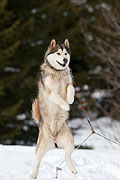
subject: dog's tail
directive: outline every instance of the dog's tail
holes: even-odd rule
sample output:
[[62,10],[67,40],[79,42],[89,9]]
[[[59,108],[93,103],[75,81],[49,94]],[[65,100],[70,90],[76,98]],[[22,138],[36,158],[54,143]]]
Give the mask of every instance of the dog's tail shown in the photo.
[[37,124],[40,124],[40,116],[39,107],[38,100],[36,97],[32,104],[32,117]]

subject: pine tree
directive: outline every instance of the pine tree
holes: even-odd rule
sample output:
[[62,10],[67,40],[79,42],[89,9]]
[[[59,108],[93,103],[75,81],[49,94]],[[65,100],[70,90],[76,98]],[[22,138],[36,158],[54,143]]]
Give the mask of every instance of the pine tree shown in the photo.
[[[3,0],[1,1],[0,2],[0,78],[0,131],[0,141],[6,143],[16,143],[15,140],[17,136],[19,136],[25,125],[22,122],[18,121],[18,114],[23,113],[23,107],[25,107],[25,101],[24,97],[27,93],[24,92],[25,88],[27,88],[27,87],[24,82],[26,81],[26,77],[29,70],[27,63],[26,65],[24,60],[20,59],[19,54],[24,43],[24,37],[26,33],[31,31],[32,25],[33,22],[31,17],[25,21],[23,21],[15,15],[13,10],[8,10],[8,4],[7,0]],[[29,66],[31,65],[29,62]],[[25,83],[28,84],[28,82]]]

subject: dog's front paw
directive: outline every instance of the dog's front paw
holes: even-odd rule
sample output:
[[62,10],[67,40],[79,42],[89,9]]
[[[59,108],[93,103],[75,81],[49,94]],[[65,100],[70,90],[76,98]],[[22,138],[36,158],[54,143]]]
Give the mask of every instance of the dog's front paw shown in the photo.
[[67,101],[70,105],[71,104],[74,102],[74,97],[75,91],[73,86],[71,85],[69,85],[67,89]]
[[65,102],[63,102],[60,106],[63,110],[67,111],[71,110],[70,109],[69,105]]

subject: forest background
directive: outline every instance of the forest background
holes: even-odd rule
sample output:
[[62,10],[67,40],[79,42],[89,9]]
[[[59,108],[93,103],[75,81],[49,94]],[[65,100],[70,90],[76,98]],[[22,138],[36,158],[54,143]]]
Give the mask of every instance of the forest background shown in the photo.
[[[38,129],[31,117],[31,105],[37,94],[37,83],[39,76],[39,65],[43,62],[44,54],[52,38],[58,41],[63,42],[66,38],[69,39],[72,53],[70,66],[84,107],[90,119],[94,121],[99,117],[106,116],[112,118],[113,122],[116,120],[119,121],[120,113],[120,12],[120,5],[119,0],[36,0],[23,0],[19,1],[15,0],[1,0],[0,3],[0,144],[12,144],[31,145],[35,143],[37,137]],[[77,98],[76,96],[74,103],[71,107],[70,115],[70,119],[78,117],[84,118]]]

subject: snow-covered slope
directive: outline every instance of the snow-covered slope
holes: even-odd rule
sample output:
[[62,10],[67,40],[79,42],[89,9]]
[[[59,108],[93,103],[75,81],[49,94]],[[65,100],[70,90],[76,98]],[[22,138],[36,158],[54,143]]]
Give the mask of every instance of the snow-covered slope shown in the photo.
[[[94,135],[84,144],[91,147],[95,148],[91,150],[76,150],[72,155],[72,159],[75,166],[78,172],[77,174],[71,174],[68,170],[65,162],[62,166],[63,171],[59,171],[58,180],[120,180],[120,146],[114,145]],[[35,147],[19,146],[6,146],[0,145],[0,180],[30,180],[29,176],[31,172],[34,165],[35,157]],[[59,166],[64,159],[64,150],[60,149],[54,149],[47,152],[41,162],[40,170],[39,171],[38,180],[51,180],[55,179],[56,173],[56,166]],[[90,133],[89,127],[85,121],[78,119],[70,121],[69,126],[75,128],[79,126],[83,129],[78,129],[74,137],[76,145],[82,142],[86,136]],[[116,131],[119,129],[120,125],[114,123],[114,127],[108,126],[111,120],[101,119],[97,122],[92,122],[96,130],[97,131],[113,139],[115,137],[113,132],[115,126]],[[102,130],[103,131],[98,127],[101,126]]]
[[[105,136],[112,140],[113,140],[119,143],[120,145],[120,122],[116,121],[113,121],[109,118],[102,117],[104,118],[100,118],[95,121],[91,121],[92,125],[95,130],[95,132],[100,133],[100,134]],[[81,143],[91,132],[91,131],[86,119],[83,119],[77,118],[68,122],[69,127],[72,128],[74,135],[74,141],[75,145],[77,145]],[[102,151],[104,149],[109,151],[110,149],[113,150],[120,150],[120,146],[112,144],[111,142],[104,140],[106,139],[101,138],[94,134],[84,143],[84,145],[89,147],[89,146],[93,148],[94,149],[100,150]]]
[[[120,152],[111,150],[113,151],[107,150],[109,151],[87,150],[77,150],[72,154],[72,159],[76,168],[78,172],[78,174],[74,175],[69,172],[67,168],[65,162],[62,166],[63,170],[59,172],[58,179],[61,180],[112,180],[116,180],[120,179]],[[0,180],[26,180],[30,179],[29,176],[33,166],[34,162],[34,155],[35,147],[13,146],[0,146]],[[55,179],[55,168],[61,163],[64,158],[64,151],[61,149],[53,149],[55,150],[48,151],[42,160],[38,178],[40,180],[50,180]]]
[[[59,171],[58,179],[61,180],[119,180],[120,178],[120,151],[116,150],[105,150],[101,151],[95,150],[77,150],[73,153],[72,158],[73,162],[78,172],[78,174],[74,175],[69,172],[66,166],[65,162],[62,167],[64,169],[61,171]],[[34,164],[35,157],[34,155],[35,147],[13,146],[0,146],[0,180],[30,180],[29,176],[31,171]],[[61,149],[55,149],[47,152],[42,160],[40,169],[38,177],[39,180],[51,180],[55,179],[55,168],[63,161],[64,157],[64,151]]]

